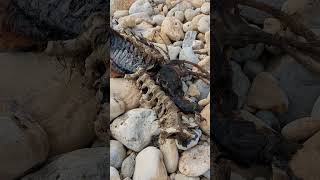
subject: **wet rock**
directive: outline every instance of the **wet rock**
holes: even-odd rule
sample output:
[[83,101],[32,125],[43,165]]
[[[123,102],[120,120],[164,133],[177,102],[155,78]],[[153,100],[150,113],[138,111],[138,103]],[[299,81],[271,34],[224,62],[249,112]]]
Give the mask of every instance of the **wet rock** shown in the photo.
[[256,75],[264,71],[264,65],[262,63],[255,61],[247,61],[244,66],[243,70],[246,75],[251,79],[254,79]]
[[271,110],[274,112],[286,112],[288,109],[289,102],[287,97],[283,90],[279,87],[278,81],[269,73],[265,72],[261,72],[263,73],[258,74],[256,78],[254,80],[251,88],[248,95],[248,105],[258,109],[265,110]]
[[156,120],[156,115],[154,111],[150,109],[140,108],[134,109],[129,111],[117,118],[113,121],[110,127],[112,136],[126,146],[127,148],[137,152],[141,151],[145,147],[149,144],[153,135],[157,132],[158,128],[158,123]]
[[114,97],[110,97],[110,119],[111,121],[123,113],[124,113],[126,109],[125,110],[125,105],[123,101],[122,100],[118,100]]
[[160,149],[162,153],[164,158],[164,162],[168,173],[172,173],[176,171],[177,169],[179,157],[178,150],[174,139],[166,139],[163,144],[160,144]]
[[311,112],[311,117],[316,120],[320,120],[320,96],[319,96],[314,104],[314,105]]
[[[263,24],[265,18],[272,17],[272,16],[264,12],[250,7],[244,6],[240,6],[241,12],[240,14],[250,21],[256,24]],[[257,0],[258,2],[262,2],[272,6],[276,8],[276,9],[280,9],[282,5],[285,1],[286,0]]]
[[305,118],[298,119],[293,121],[285,126],[282,130],[281,132],[284,137],[289,140],[298,142],[301,141],[308,139],[310,137],[320,130],[320,123],[319,119],[314,119],[309,117],[305,117]]
[[320,132],[317,132],[316,134],[309,139],[304,143],[304,147],[295,154],[292,159],[290,163],[290,167],[291,167],[296,176],[302,178],[306,180],[320,179],[320,173],[319,169],[320,155],[319,150],[320,152]]
[[110,180],[121,180],[120,177],[119,173],[117,169],[111,166],[110,167]]
[[28,115],[24,116],[18,114],[16,117],[11,114],[11,112],[3,112],[3,107],[5,107],[5,104],[1,104],[0,121],[0,144],[1,148],[0,153],[1,164],[0,169],[0,178],[5,180],[10,179],[14,179],[20,176],[28,170],[36,165],[45,161],[48,155],[49,150],[49,146],[48,137],[46,133],[34,119],[28,118]]
[[60,179],[77,180],[82,179],[99,180],[107,178],[107,150],[104,146],[100,148],[90,148],[82,149],[70,152],[62,155],[47,164],[39,170],[22,178],[22,180],[33,180],[46,179],[50,180]]
[[135,167],[135,162],[136,154],[134,153],[132,153],[125,159],[124,160],[121,167],[121,176],[125,178],[126,177],[130,177],[130,179],[133,175]]
[[202,145],[198,145],[188,150],[183,152],[179,160],[179,170],[183,175],[190,176],[199,176],[203,174],[210,169],[210,146],[206,144]]
[[123,101],[126,107],[126,111],[130,110],[139,106],[139,101],[141,96],[140,92],[135,86],[133,83],[125,79],[119,78],[110,78],[110,97],[114,97],[118,99]]
[[200,114],[201,114],[201,115],[204,119],[205,120],[201,121],[200,126],[201,129],[205,134],[210,135],[210,104],[208,104],[208,106],[207,104],[203,110],[202,110]]
[[192,177],[186,176],[182,174],[179,173],[175,175],[175,179],[173,180],[200,180],[200,178],[198,177]]
[[268,111],[258,111],[256,114],[256,116],[266,123],[268,126],[277,131],[281,130],[280,129],[280,123],[278,119],[272,112]]
[[287,123],[292,121],[296,119],[310,116],[313,107],[316,100],[320,95],[320,76],[307,70],[301,65],[292,58],[288,56],[284,56],[280,59],[274,59],[277,63],[272,67],[270,68],[272,73],[278,80],[280,86],[288,97],[289,101],[289,108],[287,113],[279,115],[281,120]]
[[151,5],[148,0],[136,0],[131,6],[129,9],[129,14],[133,14],[143,12],[147,13],[148,15],[152,15],[153,13],[153,9]]
[[237,94],[238,98],[238,106],[241,107],[242,107],[246,99],[250,86],[250,82],[249,80],[244,73],[243,73],[241,68],[240,65],[232,61],[231,60],[232,76],[232,80],[233,84],[232,87],[233,91]]
[[176,144],[178,148],[178,149],[183,150],[187,150],[197,145],[202,134],[201,130],[199,129],[195,129],[197,130],[191,130],[191,132],[193,136],[192,138],[187,140],[181,141],[178,139],[176,139]]
[[200,32],[205,33],[209,31],[210,29],[210,16],[203,16],[203,18],[202,16],[197,24],[197,28]]
[[111,140],[110,143],[110,165],[113,167],[117,168],[121,167],[122,162],[126,156],[126,151],[124,147],[120,142],[115,140]]
[[135,170],[134,173],[133,180],[167,180],[168,177],[165,165],[163,161],[163,156],[160,150],[155,147],[150,146],[140,151],[136,158]]
[[184,35],[183,29],[183,25],[177,18],[173,17],[166,17],[163,21],[162,25],[161,26],[161,32],[163,32],[170,40],[174,41],[178,41],[182,39],[183,39]]
[[264,44],[260,43],[258,44],[251,44],[243,48],[241,48],[237,49],[232,52],[232,59],[238,62],[255,61],[259,59],[264,50]]

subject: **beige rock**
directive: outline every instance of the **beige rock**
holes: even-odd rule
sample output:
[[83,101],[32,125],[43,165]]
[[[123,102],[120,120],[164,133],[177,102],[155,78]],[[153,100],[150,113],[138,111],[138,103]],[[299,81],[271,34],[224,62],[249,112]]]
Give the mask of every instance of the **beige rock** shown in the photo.
[[200,32],[205,33],[209,31],[210,29],[210,16],[206,15],[206,16],[201,17],[197,24],[197,28]]
[[177,147],[174,139],[166,139],[163,144],[160,144],[160,149],[162,153],[164,158],[164,162],[168,173],[172,173],[176,171],[178,166],[178,162],[179,158],[178,149]]
[[120,115],[125,112],[126,109],[125,106],[124,102],[121,100],[119,100],[114,97],[110,97],[110,121],[111,121]]
[[166,180],[169,178],[168,177],[165,165],[163,161],[163,156],[160,150],[155,147],[150,146],[140,151],[136,158],[135,170],[134,173],[133,180]]
[[184,13],[185,17],[185,19],[189,22],[190,20],[191,22],[193,18],[201,12],[191,9],[186,9]]
[[183,24],[183,31],[185,32],[192,31],[193,30],[192,25],[192,23],[190,22],[185,22],[187,23]]
[[133,83],[127,80],[120,78],[110,78],[110,95],[111,97],[115,97],[118,99],[123,101],[126,107],[126,111],[135,108],[139,106],[139,100],[141,96],[140,92],[135,86]]
[[192,5],[193,7],[197,8],[201,8],[201,7],[205,2],[205,0],[188,0]]
[[114,12],[113,17],[117,19],[125,16],[129,15],[129,11],[127,10],[121,10]]
[[176,11],[174,14],[175,18],[176,18],[181,22],[183,22],[185,17],[184,16],[184,12],[182,11]]
[[183,152],[179,160],[179,170],[183,175],[190,176],[199,176],[205,173],[210,169],[210,147],[207,143],[202,145],[198,145],[194,147]]
[[209,14],[210,12],[210,3],[208,2],[206,2],[202,4],[201,8],[201,12],[205,14]]
[[136,1],[134,0],[111,0],[110,7],[111,14],[114,14],[115,11],[122,10],[129,10],[130,6]]
[[310,137],[320,130],[320,122],[319,120],[315,120],[310,117],[307,117],[299,119],[293,121],[285,126],[282,130],[282,135],[289,140],[294,141],[299,141],[308,139]]
[[198,177],[192,177],[186,176],[182,174],[178,173],[177,175],[176,173],[174,180],[200,180],[200,178]]
[[98,103],[93,90],[89,90],[82,85],[82,77],[78,74],[74,75],[67,87],[64,83],[58,84],[53,84],[52,86],[45,88],[40,92],[36,96],[32,101],[31,105],[25,106],[26,110],[31,113],[34,118],[38,120],[41,126],[48,134],[50,146],[50,155],[53,155],[68,152],[85,147],[93,140],[95,135],[94,128],[94,122],[96,118],[98,109]]
[[167,35],[168,38],[173,41],[178,41],[184,38],[183,25],[177,18],[173,17],[166,17],[163,22],[161,26],[161,32],[162,32]]
[[193,17],[192,22],[191,20],[193,30],[198,30],[198,23],[201,18],[207,15],[203,14],[198,14],[200,15],[195,15],[197,16]]
[[22,115],[18,115],[14,118],[11,114],[3,112],[3,104],[0,104],[1,108],[0,117],[0,147],[1,145],[0,154],[1,163],[0,170],[0,179],[7,180],[11,179],[15,179],[22,175],[28,170],[36,165],[45,161],[48,155],[49,149],[48,137],[46,133],[34,119],[30,119],[26,116]]
[[295,174],[297,176],[304,179],[305,180],[313,180],[320,179],[319,163],[320,161],[320,132],[317,132],[315,135],[310,138],[304,143],[304,147],[295,154],[292,159],[290,163],[290,166]]
[[200,95],[200,93],[196,85],[195,84],[191,84],[189,87],[187,94],[190,96],[195,97],[201,96]]
[[288,100],[286,95],[283,90],[279,87],[277,80],[269,73],[265,72],[261,72],[263,73],[258,74],[254,80],[251,88],[248,95],[248,105],[258,109],[267,110],[271,110],[274,112],[286,112],[288,109]]
[[206,105],[208,106],[204,106],[206,107],[202,110],[201,115],[204,119],[201,123],[200,126],[201,129],[205,134],[210,135],[210,104]]
[[119,18],[118,23],[119,21],[119,25],[123,28],[131,28],[136,26],[136,19],[138,19],[134,16],[127,16]]

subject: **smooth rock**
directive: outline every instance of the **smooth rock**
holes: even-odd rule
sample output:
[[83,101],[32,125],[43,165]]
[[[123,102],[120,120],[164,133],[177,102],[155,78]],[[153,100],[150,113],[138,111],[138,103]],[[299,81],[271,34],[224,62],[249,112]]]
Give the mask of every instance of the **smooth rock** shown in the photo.
[[165,18],[165,16],[161,14],[156,14],[158,15],[153,16],[152,20],[154,24],[155,23],[157,25],[161,25],[163,21]]
[[112,136],[119,141],[129,149],[138,152],[140,151],[150,143],[152,137],[158,130],[158,124],[156,115],[154,111],[150,109],[139,108],[137,109],[133,109],[120,116],[113,121],[110,127]]
[[110,97],[110,121],[111,121],[120,115],[125,112],[126,108],[124,102],[121,100],[117,100],[116,97]]
[[192,25],[192,23],[190,22],[185,22],[187,23],[183,24],[183,31],[185,32],[192,31],[193,30]]
[[81,149],[64,154],[58,157],[44,166],[39,170],[22,178],[22,180],[40,180],[38,179],[54,180],[58,179],[65,180],[63,179],[70,180],[74,180],[85,179],[96,180],[107,179],[107,148],[103,147],[98,148],[91,148]]
[[163,22],[161,26],[161,32],[162,32],[167,35],[169,39],[173,41],[178,41],[184,38],[183,25],[177,18],[173,17],[166,17],[163,21]]
[[137,107],[140,105],[139,102],[141,96],[140,92],[135,86],[133,83],[125,79],[119,78],[110,78],[110,97],[115,97],[120,100],[121,100],[125,103],[126,109],[126,111]]
[[49,150],[49,145],[48,138],[47,134],[35,120],[28,117],[30,115],[24,114],[20,114],[19,111],[13,114],[11,111],[6,112],[6,104],[1,104],[4,102],[1,102],[0,123],[0,146],[1,144],[0,155],[1,162],[0,171],[0,179],[7,180],[11,179],[15,179],[22,175],[28,170],[38,164],[43,163],[47,159]]
[[192,22],[191,20],[193,30],[197,31],[198,29],[198,23],[202,17],[204,17],[208,15],[200,14],[198,16],[197,14],[194,18],[193,16]]
[[192,47],[184,47],[180,52],[179,56],[179,60],[185,60],[190,62],[195,63],[197,64],[199,61],[197,56],[195,55],[197,54],[194,54]]
[[263,121],[271,128],[277,131],[281,130],[280,129],[280,123],[278,119],[272,112],[268,111],[258,111],[256,114],[257,117]]
[[119,10],[115,12],[114,11],[113,18],[117,19],[128,15],[129,15],[129,11],[127,10]]
[[314,119],[309,117],[305,117],[305,118],[298,119],[293,121],[285,126],[282,130],[281,132],[284,137],[289,140],[297,142],[302,141],[307,139],[313,135],[320,130],[320,123],[319,119]]
[[121,176],[125,178],[126,177],[127,177],[131,178],[133,175],[135,167],[135,161],[136,155],[135,153],[131,153],[127,158],[125,158],[122,164],[121,169]]
[[255,61],[259,59],[264,50],[264,44],[260,43],[256,44],[252,44],[245,46],[247,47],[237,49],[232,52],[232,59],[238,62]]
[[121,180],[120,177],[119,173],[117,169],[111,166],[110,167],[110,180]]
[[192,48],[195,50],[203,49],[204,45],[204,43],[203,42],[199,40],[195,40],[192,45]]
[[320,132],[317,132],[317,133],[307,140],[303,145],[304,147],[295,154],[292,159],[290,163],[290,166],[296,176],[304,179],[305,180],[313,180],[320,179],[319,163],[320,161]]
[[185,19],[189,22],[190,20],[191,22],[193,18],[201,12],[191,9],[186,9],[184,13],[185,17]]
[[209,14],[210,12],[210,3],[208,2],[206,2],[202,4],[201,8],[201,12],[204,14]]
[[320,75],[309,71],[302,66],[289,56],[284,56],[279,59],[274,59],[275,63],[273,66],[269,66],[272,73],[278,80],[280,86],[288,97],[289,101],[289,108],[287,113],[279,115],[281,120],[287,123],[297,119],[310,116],[313,107],[316,100],[320,95]]
[[163,144],[160,144],[160,149],[162,153],[164,158],[164,162],[168,173],[172,173],[176,171],[177,170],[179,158],[178,149],[177,147],[174,139],[166,139]]
[[250,82],[246,75],[243,73],[241,68],[239,64],[235,62],[231,61],[232,75],[232,88],[238,97],[238,108],[242,107],[246,100],[247,95],[250,87]]
[[135,170],[134,173],[133,180],[167,180],[168,177],[165,165],[163,161],[163,156],[160,150],[155,147],[150,146],[140,151],[136,158]]
[[[174,7],[170,9],[171,10],[167,13],[167,17],[169,17],[174,16],[175,12],[180,11],[184,12],[187,8],[188,9],[192,8],[192,6],[189,2],[185,1],[180,1],[178,4],[174,5]],[[167,4],[168,6],[168,3]]]
[[202,110],[200,114],[204,119],[205,120],[201,121],[200,126],[201,130],[207,135],[210,135],[210,104],[208,104],[208,106],[207,104],[203,110]]
[[261,63],[257,61],[246,61],[243,69],[244,73],[251,79],[253,79],[257,76],[256,75],[264,71],[264,65]]
[[311,112],[311,116],[313,119],[320,120],[320,96],[319,96],[314,104]]
[[248,105],[258,109],[265,110],[271,110],[274,112],[278,112],[280,113],[287,112],[289,103],[286,95],[283,90],[279,87],[278,81],[272,76],[272,74],[265,72],[263,72],[257,75],[257,76],[254,80],[248,95]]
[[116,168],[117,168],[121,167],[122,161],[125,159],[126,155],[126,150],[122,144],[118,141],[114,140],[110,140],[110,165]]
[[195,84],[200,92],[200,93],[199,99],[205,99],[208,95],[210,91],[210,86],[205,83],[201,80],[197,80],[195,83]]
[[203,16],[203,18],[202,16],[197,24],[197,28],[200,32],[205,33],[209,31],[210,29],[210,16]]
[[192,5],[193,7],[197,8],[201,8],[201,7],[205,2],[205,0],[186,0],[189,1]]
[[129,9],[129,14],[133,14],[143,12],[147,13],[148,15],[152,15],[153,13],[153,9],[151,5],[148,0],[136,0],[131,6]]
[[183,152],[179,160],[179,170],[183,175],[190,176],[198,176],[202,175],[207,171],[210,169],[210,146],[206,144],[202,145],[198,145],[188,150]]
[[192,134],[192,138],[190,139],[184,140],[182,141],[178,139],[176,139],[176,144],[178,148],[178,149],[183,150],[184,150],[184,151],[189,149],[197,145],[199,141],[202,134],[202,131],[200,129],[196,129],[194,130],[189,130],[191,131],[190,133]]
[[111,14],[114,14],[115,11],[122,10],[128,10],[130,7],[135,1],[136,0],[111,0],[110,3],[110,8]]
[[198,177],[192,177],[186,176],[182,174],[179,173],[175,175],[175,179],[173,180],[200,180],[200,178]]
[[125,29],[126,28],[132,28],[136,26],[136,20],[137,18],[133,16],[124,16],[126,17],[122,17],[118,19],[118,21],[120,26]]

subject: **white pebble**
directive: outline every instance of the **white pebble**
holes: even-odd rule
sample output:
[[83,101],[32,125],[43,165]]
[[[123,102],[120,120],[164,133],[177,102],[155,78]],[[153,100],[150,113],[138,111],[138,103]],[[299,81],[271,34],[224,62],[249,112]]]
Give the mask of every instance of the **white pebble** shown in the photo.
[[208,2],[204,3],[201,7],[201,12],[205,14],[209,14],[210,12],[210,4],[211,3]]
[[126,151],[124,147],[120,142],[115,140],[111,140],[110,143],[110,165],[116,168],[122,167],[121,166],[122,162],[126,156]]
[[119,11],[115,11],[113,16],[116,20],[117,19],[121,17],[123,17],[129,15],[129,11],[127,10],[117,10]]
[[197,28],[200,32],[205,33],[209,31],[210,29],[210,16],[205,16],[201,18],[200,19],[197,25]]
[[185,17],[185,18],[187,21],[191,21],[194,17],[200,13],[201,12],[191,9],[186,9],[184,13]]
[[153,13],[153,9],[151,5],[148,0],[138,0],[134,2],[129,9],[129,14],[133,14],[143,12],[147,13],[148,15],[152,15]]
[[193,63],[197,63],[199,62],[198,58],[194,53],[192,49],[192,47],[186,47],[182,49],[179,55],[179,60],[186,60]]
[[119,173],[117,169],[111,166],[110,167],[110,180],[120,180],[120,177]]
[[178,59],[178,56],[182,48],[178,46],[168,46],[168,51],[170,52],[168,52],[170,60],[174,60]]
[[174,14],[175,17],[181,21],[179,22],[183,22],[184,20],[184,12],[182,11],[176,11]]
[[162,153],[164,158],[164,162],[168,173],[172,173],[176,171],[177,170],[179,157],[178,150],[174,139],[166,139],[164,143],[162,144],[160,144],[160,149]]
[[152,22],[157,25],[161,25],[163,21],[165,18],[165,16],[163,15],[159,14],[154,16],[153,17]]
[[183,30],[184,32],[191,31],[193,30],[192,23],[190,22],[185,22],[187,23],[183,24]]

